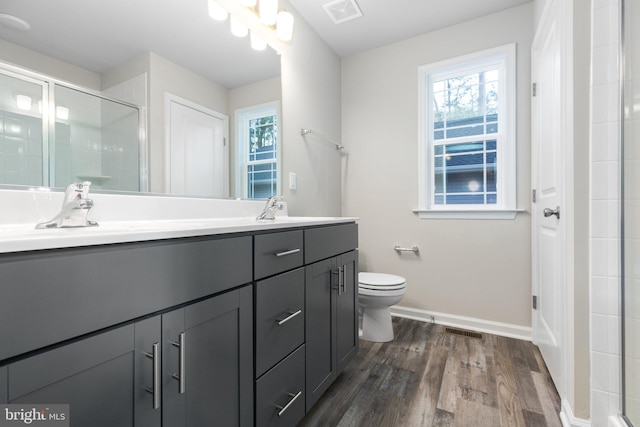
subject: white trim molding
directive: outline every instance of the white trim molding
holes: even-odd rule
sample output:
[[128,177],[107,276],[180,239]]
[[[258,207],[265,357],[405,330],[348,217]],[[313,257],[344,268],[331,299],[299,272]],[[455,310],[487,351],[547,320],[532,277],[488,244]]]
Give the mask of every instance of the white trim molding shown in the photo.
[[524,340],[531,341],[531,327],[522,326],[469,317],[431,311],[401,306],[391,306],[391,313],[393,316],[407,318],[420,321],[431,322],[447,326],[455,327],[502,336]]
[[476,210],[472,209],[465,209],[453,210],[439,209],[435,210],[427,209],[414,209],[413,212],[417,214],[422,219],[428,218],[431,219],[465,219],[480,220],[484,219],[489,220],[511,220],[515,219],[518,213],[526,212],[526,209],[480,209]]
[[590,420],[587,420],[576,418],[573,414],[570,404],[566,399],[562,399],[560,417],[563,427],[591,427],[591,423]]

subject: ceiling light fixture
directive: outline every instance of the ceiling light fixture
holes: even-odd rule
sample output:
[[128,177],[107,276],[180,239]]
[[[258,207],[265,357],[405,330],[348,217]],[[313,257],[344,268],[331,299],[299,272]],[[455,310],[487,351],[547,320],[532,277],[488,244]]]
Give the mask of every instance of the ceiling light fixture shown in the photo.
[[285,10],[281,10],[277,15],[276,28],[276,34],[277,38],[283,41],[287,42],[292,40],[294,23],[294,19],[293,15],[289,12]]
[[275,25],[277,20],[278,6],[278,0],[259,0],[259,14],[260,20],[264,25],[271,26]]
[[251,46],[257,50],[264,50],[269,43],[275,50],[278,42],[289,42],[293,39],[294,15],[287,11],[278,9],[278,0],[208,0],[209,13],[212,18],[218,20],[226,20],[227,15],[231,16],[230,21],[231,33],[239,37],[245,37],[247,33],[251,33]]
[[228,11],[222,7],[214,0],[208,0],[208,12],[210,17],[215,20],[221,21],[225,21],[228,16]]
[[246,37],[249,31],[248,27],[242,23],[239,19],[232,15],[230,17],[230,29],[232,34],[238,37]]
[[255,32],[251,31],[250,34],[250,42],[252,49],[260,51],[266,49],[267,45],[266,41],[256,34]]

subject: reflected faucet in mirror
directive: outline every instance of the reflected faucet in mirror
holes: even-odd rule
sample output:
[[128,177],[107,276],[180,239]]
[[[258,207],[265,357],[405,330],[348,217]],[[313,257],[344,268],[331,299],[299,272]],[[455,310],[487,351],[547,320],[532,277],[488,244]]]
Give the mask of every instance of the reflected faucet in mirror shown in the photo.
[[88,198],[89,189],[92,182],[88,181],[77,183],[73,183],[67,186],[61,210],[54,218],[46,222],[38,223],[34,228],[39,229],[75,227],[79,227],[98,226],[97,222],[88,220],[87,216],[94,203],[92,199]]
[[278,210],[282,210],[284,206],[282,203],[278,203],[283,199],[278,196],[273,196],[268,199],[262,213],[255,219],[259,221],[264,220],[275,220],[275,215]]

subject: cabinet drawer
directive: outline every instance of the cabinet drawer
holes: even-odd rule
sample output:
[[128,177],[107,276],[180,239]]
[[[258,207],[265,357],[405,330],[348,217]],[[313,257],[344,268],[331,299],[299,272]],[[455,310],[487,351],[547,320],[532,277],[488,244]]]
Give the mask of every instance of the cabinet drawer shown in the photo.
[[348,224],[344,224],[332,226],[314,228],[305,230],[305,263],[308,264],[353,250],[358,247],[358,226],[353,222]]
[[254,261],[255,263],[254,278],[258,279],[272,275],[298,267],[302,266],[304,257],[303,234],[302,230],[282,232],[258,235],[254,237]]
[[256,283],[256,377],[258,377],[304,342],[304,269],[300,268]]
[[252,263],[252,237],[244,236],[231,238],[204,238],[180,239],[10,254],[0,256],[0,277],[4,278],[0,286],[0,335],[0,360],[139,317],[248,283],[252,280],[251,270],[246,267]]
[[258,380],[256,384],[256,427],[277,427],[296,426],[305,414],[304,378],[305,348],[302,346]]
[[23,360],[9,365],[9,399],[13,400],[32,391],[49,385],[86,370],[92,367],[116,358],[122,355],[133,351],[134,345],[134,326],[129,325],[82,340]]

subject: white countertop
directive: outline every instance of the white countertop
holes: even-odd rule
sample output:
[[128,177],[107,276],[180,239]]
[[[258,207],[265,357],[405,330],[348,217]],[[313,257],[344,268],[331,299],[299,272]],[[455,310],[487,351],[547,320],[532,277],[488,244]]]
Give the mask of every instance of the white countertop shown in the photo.
[[287,202],[281,202],[283,210],[277,211],[275,221],[259,221],[255,219],[264,208],[265,200],[214,199],[152,195],[89,193],[95,204],[88,214],[88,219],[99,223],[97,227],[35,229],[35,224],[50,220],[60,211],[64,193],[44,189],[16,190],[0,189],[0,254],[5,253],[109,244],[245,232],[277,230],[295,227],[336,224],[356,221],[357,218],[322,216],[289,216]]
[[35,229],[33,224],[0,225],[0,253],[20,252],[37,250],[86,246],[165,239],[256,231],[277,230],[296,227],[335,224],[353,222],[357,218],[339,217],[300,217],[278,216],[272,221],[258,221],[253,217],[156,220],[146,221],[105,221],[94,227],[42,229]]

